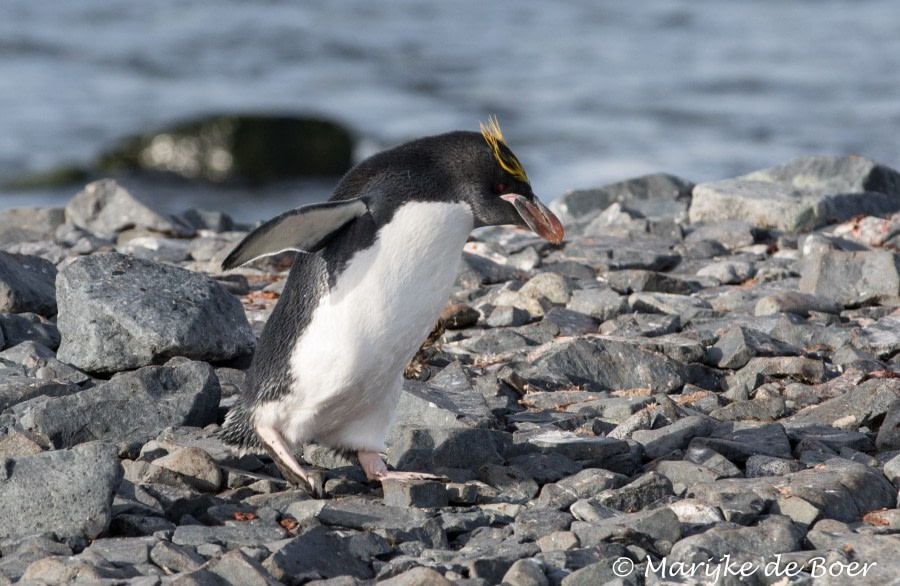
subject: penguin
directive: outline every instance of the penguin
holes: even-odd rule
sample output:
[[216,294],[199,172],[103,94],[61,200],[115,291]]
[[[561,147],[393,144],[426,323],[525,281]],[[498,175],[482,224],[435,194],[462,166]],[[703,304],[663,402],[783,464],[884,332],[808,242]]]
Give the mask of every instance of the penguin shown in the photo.
[[551,243],[561,243],[565,230],[557,217],[536,197],[521,163],[506,143],[495,117],[477,131],[458,131],[417,139],[371,156],[351,169],[339,182],[328,202],[302,206],[269,220],[247,235],[222,262],[226,271],[266,256],[288,251],[297,252],[281,296],[261,334],[248,373],[248,383],[222,424],[220,439],[242,452],[268,452],[286,480],[317,496],[321,495],[321,475],[300,466],[294,454],[305,443],[314,441],[344,453],[355,453],[368,480],[438,478],[429,474],[389,470],[380,455],[395,418],[402,387],[404,369],[437,322],[453,287],[467,238],[473,228],[492,225],[513,225],[528,228]]

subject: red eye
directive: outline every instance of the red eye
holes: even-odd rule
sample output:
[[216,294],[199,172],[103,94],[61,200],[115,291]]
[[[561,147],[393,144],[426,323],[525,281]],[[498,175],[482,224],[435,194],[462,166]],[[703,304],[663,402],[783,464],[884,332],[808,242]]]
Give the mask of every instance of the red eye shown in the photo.
[[503,183],[498,183],[493,185],[493,192],[496,194],[500,194],[504,192],[507,186]]

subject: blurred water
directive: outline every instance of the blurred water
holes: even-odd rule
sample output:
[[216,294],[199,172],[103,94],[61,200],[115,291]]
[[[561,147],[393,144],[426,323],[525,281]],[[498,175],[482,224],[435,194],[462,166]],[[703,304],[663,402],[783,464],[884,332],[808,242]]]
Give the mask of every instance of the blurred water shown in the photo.
[[[360,155],[413,137],[460,128],[474,129],[492,112],[499,116],[509,143],[524,163],[538,193],[550,200],[570,188],[594,186],[648,172],[667,171],[695,181],[723,178],[804,155],[859,153],[900,168],[900,12],[890,1],[808,0],[602,2],[597,0],[492,2],[470,0],[373,2],[362,0],[322,3],[269,0],[113,2],[106,0],[55,1],[5,0],[0,8],[0,179],[69,162],[84,163],[123,136],[198,114],[226,111],[269,111],[323,114],[348,124],[362,140]],[[325,199],[331,186],[298,184],[260,190],[232,189],[219,191],[182,185],[141,184],[137,188],[163,208],[176,212],[196,203],[225,210],[251,222],[310,199]],[[72,189],[0,195],[0,207],[65,202]]]

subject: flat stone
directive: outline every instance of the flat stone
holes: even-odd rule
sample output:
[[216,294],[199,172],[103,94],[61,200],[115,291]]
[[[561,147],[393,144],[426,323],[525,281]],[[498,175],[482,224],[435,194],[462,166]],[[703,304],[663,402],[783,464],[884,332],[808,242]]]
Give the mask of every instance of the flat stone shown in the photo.
[[515,521],[512,525],[515,536],[519,539],[525,541],[536,541],[545,536],[555,532],[568,530],[573,520],[573,516],[566,512],[540,507],[525,509],[517,515]]
[[542,433],[528,438],[527,445],[532,449],[545,454],[553,453],[562,455],[572,460],[601,460],[608,457],[628,452],[628,444],[621,440],[611,438],[592,436],[583,436],[570,432],[559,431]]
[[748,458],[745,464],[745,475],[749,478],[753,478],[769,476],[783,476],[803,469],[804,465],[795,460],[774,457],[761,455],[755,455]]
[[505,466],[490,464],[478,468],[478,479],[499,490],[504,502],[526,503],[538,494],[539,486],[525,471],[514,466]]
[[710,437],[695,437],[688,446],[688,450],[695,449],[707,448],[719,453],[731,461],[737,463],[743,463],[752,455],[760,454],[788,459],[792,457],[789,439],[783,428],[779,423],[759,424],[753,422],[724,424],[715,428]]
[[47,316],[55,315],[57,308],[55,288],[56,268],[54,264],[40,257],[16,254],[0,251],[0,311],[13,313],[32,312]]
[[184,477],[191,486],[199,490],[213,492],[218,490],[222,484],[223,477],[222,472],[217,464],[209,454],[200,448],[192,447],[186,447],[152,461],[154,465],[174,471]]
[[750,420],[755,421],[773,421],[779,419],[786,411],[786,404],[784,398],[780,397],[764,398],[747,401],[737,401],[709,412],[710,417],[722,421]]
[[486,321],[489,326],[494,327],[518,326],[523,325],[531,321],[531,316],[527,311],[517,307],[505,306],[499,306],[494,309]]
[[445,484],[440,482],[421,480],[401,480],[385,479],[382,483],[385,505],[395,507],[439,508],[449,505],[449,496]]
[[[616,292],[627,295],[636,292],[654,292],[684,295],[690,295],[694,289],[690,281],[666,273],[637,269],[626,269],[605,274],[606,283]],[[573,294],[573,301],[576,294]]]
[[249,354],[256,343],[239,301],[216,282],[202,275],[171,266],[111,253],[77,258],[59,272],[57,292],[59,304],[58,328],[63,336],[57,358],[89,372],[114,372],[163,362],[169,357],[179,355],[203,361],[222,361]]
[[56,230],[64,221],[64,209],[55,207],[19,207],[0,210],[0,245],[9,245],[29,241],[42,241],[51,240]]
[[178,525],[172,537],[172,543],[184,546],[199,546],[205,544],[218,544],[230,549],[256,545],[260,543],[272,542],[285,539],[289,533],[276,523],[259,520],[251,520],[224,526]]
[[426,470],[437,467],[476,469],[483,464],[498,464],[504,461],[512,443],[511,434],[495,430],[476,428],[442,428],[424,429],[416,426],[398,426],[392,434],[387,447],[387,463],[400,470]]
[[0,484],[3,488],[3,497],[0,501],[0,540],[51,531],[61,538],[78,537],[94,539],[107,529],[111,520],[113,494],[122,477],[115,447],[107,443],[91,442],[71,449],[53,451],[11,459],[3,459],[0,463]]
[[852,343],[855,347],[880,359],[887,360],[900,351],[900,315],[894,314],[883,317],[871,325],[853,332]]
[[463,252],[459,270],[457,274],[456,284],[466,288],[470,288],[485,285],[505,282],[511,280],[517,276],[518,272],[511,267],[497,263],[483,256],[469,253]]
[[820,296],[845,306],[857,306],[878,301],[896,299],[900,294],[900,254],[886,250],[854,251],[825,250],[805,257],[801,265],[801,277],[799,287],[801,292]]
[[657,313],[682,316],[686,320],[698,314],[702,314],[712,310],[712,306],[707,302],[701,299],[687,295],[682,295],[667,293],[637,292],[631,294],[628,298],[629,306],[638,312]]
[[667,541],[666,549],[681,538],[681,523],[675,513],[667,507],[661,507],[655,509],[624,514],[592,522],[589,524],[580,522],[572,524],[572,530],[578,537],[582,545],[596,545],[604,541],[614,541],[631,542],[635,541],[635,534],[644,535],[652,541]]
[[771,556],[800,549],[803,535],[798,528],[788,525],[770,523],[752,527],[730,528],[713,528],[701,534],[686,537],[677,542],[672,548],[668,558],[669,564],[680,562],[688,563],[698,561],[701,554],[705,562],[710,556],[714,560],[724,560],[726,555],[735,558],[741,556]]
[[367,531],[378,531],[389,540],[403,541],[418,540],[437,548],[447,539],[435,520],[431,518],[431,514],[421,510],[387,506],[380,500],[373,500],[360,497],[347,497],[340,500],[328,502],[318,513],[318,521],[327,526],[335,526]]
[[538,298],[543,298],[555,305],[566,305],[569,301],[572,295],[572,287],[566,278],[562,275],[558,273],[548,271],[537,274],[525,283],[520,290],[521,293],[527,296]]

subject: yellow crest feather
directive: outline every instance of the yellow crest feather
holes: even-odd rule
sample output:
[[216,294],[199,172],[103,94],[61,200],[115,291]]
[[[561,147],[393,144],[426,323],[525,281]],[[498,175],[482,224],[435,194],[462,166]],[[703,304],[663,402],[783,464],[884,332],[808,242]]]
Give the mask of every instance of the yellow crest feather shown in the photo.
[[490,116],[487,123],[481,123],[480,128],[484,138],[493,151],[494,157],[502,168],[515,178],[528,184],[528,177],[519,161],[506,144],[496,116]]

